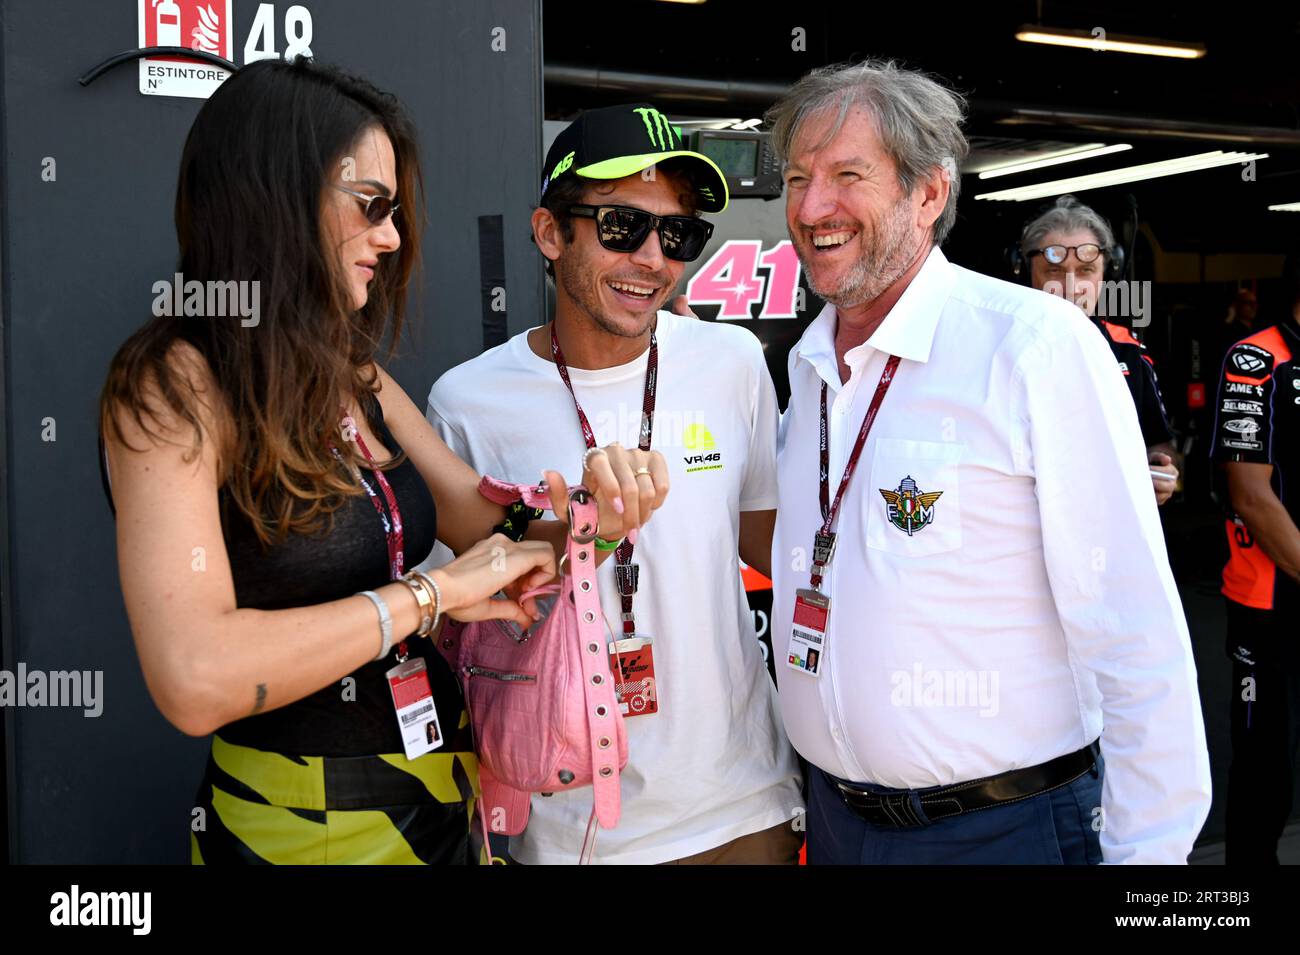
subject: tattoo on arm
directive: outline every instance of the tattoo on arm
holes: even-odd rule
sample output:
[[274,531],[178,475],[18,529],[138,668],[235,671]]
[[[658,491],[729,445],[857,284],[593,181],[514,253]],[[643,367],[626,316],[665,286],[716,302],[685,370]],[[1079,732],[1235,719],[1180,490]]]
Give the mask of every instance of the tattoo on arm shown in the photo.
[[267,689],[266,684],[258,684],[256,690],[256,700],[252,710],[252,714],[258,713],[263,707],[266,701],[267,693]]

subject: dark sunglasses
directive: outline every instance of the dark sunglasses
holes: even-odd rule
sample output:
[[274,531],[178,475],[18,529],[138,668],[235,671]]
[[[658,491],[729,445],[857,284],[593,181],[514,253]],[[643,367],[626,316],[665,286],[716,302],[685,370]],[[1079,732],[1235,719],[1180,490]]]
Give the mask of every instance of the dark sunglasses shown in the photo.
[[355,191],[338,185],[333,185],[336,189],[354,197],[361,203],[365,217],[370,224],[376,226],[384,222],[390,215],[394,215],[400,208],[400,203],[395,203],[390,197],[382,195],[374,195]]
[[630,207],[576,204],[568,208],[571,215],[596,220],[598,240],[603,247],[611,251],[626,253],[634,252],[642,245],[652,230],[658,233],[661,248],[665,257],[676,261],[691,262],[700,255],[713,232],[713,224],[702,219],[686,216],[657,216],[643,210]]
[[1089,243],[1072,247],[1060,245],[1053,245],[1029,251],[1029,257],[1040,254],[1051,264],[1058,265],[1064,262],[1070,251],[1074,251],[1079,262],[1084,263],[1089,263],[1097,259],[1103,250],[1097,244]]

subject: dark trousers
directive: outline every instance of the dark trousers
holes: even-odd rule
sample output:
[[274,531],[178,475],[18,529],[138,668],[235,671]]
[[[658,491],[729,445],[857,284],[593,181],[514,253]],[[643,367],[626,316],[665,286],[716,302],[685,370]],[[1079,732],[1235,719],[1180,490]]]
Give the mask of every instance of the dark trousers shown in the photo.
[[815,767],[809,766],[807,858],[809,864],[1097,864],[1101,862],[1099,832],[1103,821],[1100,812],[1103,765],[1099,758],[1097,766],[1070,783],[1034,797],[944,819],[924,826],[904,828],[882,827],[865,821],[844,803],[830,776]]
[[1228,777],[1225,858],[1226,864],[1278,865],[1277,844],[1293,807],[1297,748],[1300,735],[1300,625],[1292,612],[1257,610],[1227,600],[1227,652],[1232,661],[1233,676],[1230,703],[1232,757]]

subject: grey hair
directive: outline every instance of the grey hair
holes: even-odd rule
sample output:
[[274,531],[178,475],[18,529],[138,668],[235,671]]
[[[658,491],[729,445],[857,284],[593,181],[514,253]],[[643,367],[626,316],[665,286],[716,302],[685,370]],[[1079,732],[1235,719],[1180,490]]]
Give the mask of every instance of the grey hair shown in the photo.
[[883,147],[894,162],[900,187],[909,194],[919,179],[938,166],[952,183],[946,206],[934,224],[934,245],[942,244],[955,223],[960,182],[959,168],[969,151],[969,144],[961,129],[966,107],[965,98],[922,72],[899,67],[892,61],[868,60],[858,64],[838,64],[815,69],[800,79],[766,114],[765,119],[772,127],[772,144],[784,163],[798,132],[808,118],[837,108],[834,124],[816,149],[824,147],[841,129],[852,106],[863,106],[872,117]]
[[1023,230],[1020,241],[1021,255],[1027,255],[1030,251],[1039,247],[1047,235],[1053,232],[1073,232],[1087,229],[1094,234],[1105,255],[1109,255],[1114,243],[1113,233],[1106,219],[1071,195],[1061,195],[1055,202],[1027,224]]

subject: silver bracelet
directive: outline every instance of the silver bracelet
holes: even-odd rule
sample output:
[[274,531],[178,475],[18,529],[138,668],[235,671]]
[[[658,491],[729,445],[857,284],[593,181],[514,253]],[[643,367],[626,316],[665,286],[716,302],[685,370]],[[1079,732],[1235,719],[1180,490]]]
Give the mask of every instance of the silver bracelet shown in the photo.
[[434,595],[434,609],[433,622],[430,629],[431,634],[436,629],[441,615],[441,595],[439,586],[435,580],[428,574],[422,571],[416,571],[415,574],[429,585]]
[[391,614],[385,600],[375,592],[367,590],[358,594],[367,597],[375,606],[378,612],[381,634],[381,650],[374,660],[383,660],[391,650],[393,637],[393,624]]

